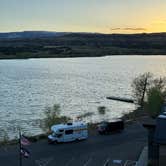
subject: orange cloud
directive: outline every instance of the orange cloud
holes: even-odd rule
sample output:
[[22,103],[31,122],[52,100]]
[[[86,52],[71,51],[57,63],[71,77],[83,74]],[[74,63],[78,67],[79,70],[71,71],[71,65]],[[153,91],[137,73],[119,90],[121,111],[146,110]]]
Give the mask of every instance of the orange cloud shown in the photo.
[[136,28],[127,27],[125,28],[112,28],[109,30],[114,31],[147,31],[147,29],[145,28],[138,28],[140,27]]

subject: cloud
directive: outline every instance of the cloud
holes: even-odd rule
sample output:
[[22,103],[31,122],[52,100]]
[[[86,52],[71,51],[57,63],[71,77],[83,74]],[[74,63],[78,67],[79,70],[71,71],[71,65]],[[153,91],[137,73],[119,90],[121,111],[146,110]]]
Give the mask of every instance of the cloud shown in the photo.
[[113,31],[121,30],[121,28],[111,28],[112,32]]
[[134,28],[128,27],[122,28],[116,27],[118,28],[112,28],[109,30],[114,31],[147,31],[147,29],[145,28],[139,28],[141,27]]
[[138,31],[146,31],[148,29],[144,28],[123,28],[123,30],[127,30]]

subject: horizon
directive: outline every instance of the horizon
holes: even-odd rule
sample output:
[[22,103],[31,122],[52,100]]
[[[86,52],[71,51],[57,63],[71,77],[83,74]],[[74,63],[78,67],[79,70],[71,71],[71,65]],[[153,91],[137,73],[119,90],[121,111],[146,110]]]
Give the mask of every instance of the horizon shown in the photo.
[[65,31],[55,31],[41,30],[22,30],[18,31],[8,31],[4,32],[0,31],[1,34],[10,33],[16,33],[31,32],[46,32],[50,33],[48,32],[55,33],[79,33],[92,34],[96,34],[111,35],[117,35],[115,34],[120,35],[130,35],[145,34],[161,34],[166,33],[166,31],[164,32],[165,31],[157,32],[139,32],[135,33],[137,32],[133,33],[119,33],[121,32],[117,33],[119,32],[114,33],[110,33],[96,32],[81,32],[77,31],[79,32]]
[[70,2],[66,0],[59,1],[57,0],[46,0],[48,1],[40,0],[28,0],[30,1],[22,0],[0,0],[0,32],[3,33],[13,32],[28,31],[41,31],[66,32],[98,33],[109,34],[126,34],[149,33],[159,33],[166,32],[166,1],[162,0],[156,2],[156,0],[126,0],[124,3],[124,0],[105,0],[104,2],[99,0],[88,1],[88,0],[80,1],[82,0],[71,0]]

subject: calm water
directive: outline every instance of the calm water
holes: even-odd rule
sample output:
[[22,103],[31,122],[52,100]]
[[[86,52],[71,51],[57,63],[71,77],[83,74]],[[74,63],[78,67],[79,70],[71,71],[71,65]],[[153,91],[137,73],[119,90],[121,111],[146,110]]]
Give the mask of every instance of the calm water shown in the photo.
[[38,134],[42,132],[39,126],[39,120],[44,118],[44,114],[43,114],[45,106],[51,106],[55,103],[61,104],[62,114],[74,118],[86,112],[95,112],[94,116],[90,117],[87,121],[97,121],[102,118],[98,115],[97,106],[105,106],[110,110],[106,112],[105,117],[110,118],[120,117],[125,113],[134,109],[134,105],[107,100],[106,97],[111,95],[116,96],[120,96],[131,97],[131,83],[134,77],[141,73],[148,72],[148,71],[153,73],[157,76],[166,76],[166,56],[112,56],[111,57],[89,58],[52,59],[40,59],[18,60],[0,60],[0,130],[5,129],[9,134],[11,138],[15,137],[18,134],[14,131],[19,125],[25,133],[32,134]]

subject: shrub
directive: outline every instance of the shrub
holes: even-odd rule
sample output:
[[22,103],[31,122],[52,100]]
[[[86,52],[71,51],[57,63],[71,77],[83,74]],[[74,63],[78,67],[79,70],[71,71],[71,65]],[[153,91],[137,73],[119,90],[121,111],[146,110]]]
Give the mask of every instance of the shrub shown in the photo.
[[47,107],[45,112],[43,113],[45,113],[45,117],[41,122],[40,124],[42,129],[45,131],[48,131],[46,132],[50,131],[51,126],[55,124],[64,123],[68,122],[70,119],[69,117],[63,116],[60,115],[61,110],[59,105],[58,104],[54,104],[53,107]]
[[2,140],[0,140],[1,147],[2,146],[8,144],[9,140],[9,138],[8,133],[4,130],[2,130],[3,134],[3,136]]
[[100,106],[96,109],[98,109],[98,113],[101,115],[104,115],[106,111],[106,107],[104,106]]
[[92,116],[93,115],[95,114],[92,112],[85,112],[87,113],[82,114],[77,117],[79,119],[84,119]]
[[164,100],[166,96],[165,97],[165,92],[162,92],[160,88],[157,86],[150,88],[147,93],[147,102],[145,104],[145,109],[149,114],[152,118],[155,118],[160,114],[163,103],[164,105]]

